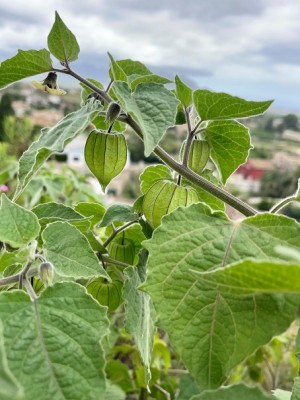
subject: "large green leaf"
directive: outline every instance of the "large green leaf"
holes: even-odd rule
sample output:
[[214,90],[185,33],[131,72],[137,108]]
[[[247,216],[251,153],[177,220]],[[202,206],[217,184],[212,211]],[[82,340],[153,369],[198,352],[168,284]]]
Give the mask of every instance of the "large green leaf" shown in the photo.
[[38,219],[34,213],[30,211],[25,209],[9,200],[3,193],[1,197],[0,220],[0,241],[8,244],[13,247],[20,247],[23,245],[25,245],[35,238],[36,238],[40,231],[40,227]]
[[205,139],[208,141],[211,148],[211,157],[217,166],[221,175],[223,184],[225,184],[230,175],[242,164],[246,161],[250,150],[252,148],[250,140],[250,136],[247,128],[243,125],[235,121],[217,121],[209,123],[206,129]]
[[42,129],[40,137],[25,151],[19,161],[19,175],[18,173],[19,182],[14,196],[15,200],[23,191],[33,176],[39,169],[51,154],[63,151],[65,146],[80,133],[86,129],[90,122],[100,110],[100,103],[91,101],[77,111],[69,114],[56,124],[54,127]]
[[120,65],[114,60],[113,56],[109,53],[108,54],[111,62],[110,71],[110,75],[111,79],[118,81],[122,81],[127,82],[127,76]]
[[80,49],[75,36],[67,27],[62,20],[56,10],[55,15],[55,21],[50,32],[48,36],[48,46],[51,53],[60,61],[64,63],[73,61],[77,59]]
[[148,380],[149,382],[150,376],[151,357],[153,345],[153,337],[155,330],[154,321],[155,323],[155,315],[151,299],[149,295],[138,290],[138,287],[145,281],[146,275],[146,270],[147,254],[144,249],[140,254],[139,262],[136,267],[128,267],[125,271],[126,280],[123,289],[123,295],[125,303],[125,328],[133,336],[141,356],[141,358],[147,370]]
[[77,212],[72,208],[60,203],[51,202],[47,203],[43,203],[36,206],[32,209],[32,212],[40,219],[47,219],[52,218],[64,220],[79,220],[83,218],[83,216],[78,212]]
[[122,60],[118,60],[117,63],[120,66],[127,76],[136,75],[140,75],[140,76],[152,74],[152,73],[145,65],[138,61],[136,61],[129,59],[126,59]]
[[203,272],[195,271],[199,280],[206,287],[210,286],[222,293],[235,293],[239,294],[262,293],[300,293],[300,264],[275,261],[259,261],[248,259],[228,266],[224,268],[219,268],[212,271]]
[[257,387],[253,388],[248,387],[242,384],[226,387],[216,390],[203,392],[202,394],[198,395],[192,397],[191,400],[270,400],[274,399],[274,397],[266,394],[261,391],[261,389]]
[[19,50],[16,56],[4,61],[0,65],[0,88],[4,87],[12,83],[20,80],[24,78],[36,75],[44,72],[48,72],[52,70],[52,65],[49,51],[45,49],[39,50],[26,50],[28,51]]
[[170,169],[166,166],[162,164],[157,164],[159,165],[153,165],[146,167],[139,177],[141,184],[141,190],[144,195],[148,190],[157,180],[164,179],[172,179],[172,173]]
[[294,380],[294,384],[293,387],[291,400],[300,400],[300,378],[298,377],[297,376]]
[[0,396],[1,400],[17,400],[23,398],[23,390],[22,388],[10,370],[8,366],[7,358],[6,353],[4,342],[3,333],[3,327],[0,319]]
[[80,202],[75,206],[75,210],[86,217],[90,217],[91,219],[90,221],[92,226],[93,226],[100,222],[104,215],[106,210],[104,206],[98,203],[86,202]]
[[141,83],[145,83],[150,82],[159,84],[163,84],[172,83],[172,81],[164,77],[154,74],[150,74],[148,75],[143,75],[136,78],[130,83],[131,90],[133,91],[135,90],[137,85]]
[[138,214],[135,213],[132,206],[125,204],[115,203],[110,206],[106,211],[100,224],[100,227],[104,227],[109,225],[116,221],[121,222],[127,222],[134,221],[138,219]]
[[278,400],[291,400],[292,393],[291,392],[279,389],[277,389],[273,391],[273,393],[274,397]]
[[66,222],[55,222],[47,225],[42,234],[43,246],[46,259],[54,264],[56,275],[63,277],[63,276],[78,278],[90,278],[102,276],[109,279],[109,277],[93,251],[86,237],[75,227]]
[[194,104],[198,113],[202,120],[219,120],[243,118],[261,114],[267,110],[272,103],[272,101],[264,101],[260,102],[254,101],[248,101],[238,97],[232,96],[228,94],[220,92],[212,92],[208,90],[200,90],[200,89],[193,92]]
[[176,95],[179,100],[184,107],[188,107],[192,103],[193,99],[193,92],[191,88],[187,86],[184,82],[183,83],[177,74],[175,77],[176,91]]
[[106,309],[102,307],[87,294],[84,288],[77,284],[64,282],[50,287],[43,292],[38,300],[36,305],[31,302],[29,296],[23,291],[4,292],[0,293],[0,318],[4,327],[4,341],[9,367],[23,387],[25,394],[25,400],[41,399],[46,400],[83,400],[98,400],[104,397],[105,390],[104,361],[103,351],[100,342],[107,333],[108,329],[108,321],[106,317]]
[[124,110],[130,113],[139,124],[142,130],[144,136],[145,156],[149,156],[161,139],[167,128],[174,125],[176,116],[178,101],[173,93],[172,93],[161,85],[153,83],[142,83],[137,86],[135,92],[131,94],[129,86],[124,82],[114,82],[113,87],[114,91],[120,102]]
[[163,218],[161,226],[154,231],[152,239],[143,243],[149,251],[148,274],[145,289],[151,296],[158,315],[159,325],[168,332],[172,344],[201,388],[215,388],[223,383],[232,369],[260,346],[266,343],[275,335],[285,330],[293,320],[299,301],[298,296],[255,294],[241,297],[233,294],[224,294],[202,285],[192,270],[203,272],[249,258],[255,258],[268,261],[275,261],[279,259],[276,247],[281,244],[299,250],[300,224],[286,217],[267,214],[262,214],[236,222],[232,222],[220,212],[212,213],[208,207],[201,203],[185,208],[180,208]]

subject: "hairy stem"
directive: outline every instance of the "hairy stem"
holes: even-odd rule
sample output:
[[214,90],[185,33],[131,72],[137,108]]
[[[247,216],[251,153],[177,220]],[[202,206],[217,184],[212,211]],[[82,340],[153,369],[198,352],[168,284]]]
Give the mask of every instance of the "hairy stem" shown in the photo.
[[[20,278],[21,275],[22,277],[22,270],[20,273],[0,279],[0,286],[10,285],[11,284],[19,282]],[[38,275],[38,268],[36,267],[37,268],[33,268],[27,272],[26,276],[29,278]]]
[[139,220],[133,220],[135,221],[131,221],[125,224],[119,228],[115,230],[113,230],[113,232],[107,239],[103,244],[104,248],[105,247],[114,239],[116,235],[126,229],[130,226],[138,221]]
[[[234,196],[195,173],[185,166],[176,161],[158,145],[153,152],[167,165],[179,174],[183,176],[190,181],[213,195],[239,211],[246,216],[252,216],[257,214],[257,211],[250,206]],[[113,101],[111,97],[107,93],[79,75],[69,68],[64,70],[54,69],[54,71],[70,75],[84,84],[100,95],[105,101],[109,103]],[[143,141],[143,134],[140,127],[130,115],[122,115],[118,118],[122,121],[128,124],[136,133]]]
[[291,202],[295,201],[299,201],[299,199],[295,196],[291,196],[282,200],[276,204],[270,209],[270,213],[277,213],[281,209],[287,205]]

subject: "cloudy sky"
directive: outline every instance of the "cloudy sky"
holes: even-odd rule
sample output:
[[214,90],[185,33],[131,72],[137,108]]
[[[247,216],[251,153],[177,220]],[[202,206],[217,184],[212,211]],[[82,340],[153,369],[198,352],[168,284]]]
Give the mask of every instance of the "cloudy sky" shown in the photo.
[[194,88],[208,88],[215,91],[222,91],[253,100],[276,99],[272,108],[300,112],[300,1],[296,0],[162,0],[87,0],[81,1],[63,0],[0,0],[0,61],[13,56],[18,48],[25,49],[39,49],[47,46],[47,37],[54,20],[54,13],[56,9],[66,24],[76,36],[81,49],[79,60],[73,64],[73,69],[83,75],[107,82],[107,74],[108,62],[106,52],[110,51],[116,59],[130,58],[144,62],[153,71],[172,78],[177,74]]

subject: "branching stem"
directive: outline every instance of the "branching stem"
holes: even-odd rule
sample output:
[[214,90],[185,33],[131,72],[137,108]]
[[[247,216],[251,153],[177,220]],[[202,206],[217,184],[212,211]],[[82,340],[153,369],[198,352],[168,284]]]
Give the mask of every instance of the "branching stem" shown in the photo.
[[[159,146],[155,146],[154,153],[167,165],[179,174],[183,176],[190,181],[226,203],[246,216],[252,216],[257,214],[256,210],[236,197],[202,177],[192,171],[184,165],[180,164]],[[56,69],[52,70],[58,72],[70,75],[84,84],[100,95],[105,101],[109,103],[113,101],[109,94],[82,77],[69,68],[64,70]],[[122,113],[119,118],[121,121],[127,123],[136,133],[143,141],[143,134],[141,128],[131,116],[126,113],[125,117]]]
[[294,201],[299,201],[299,199],[295,196],[291,196],[282,200],[276,204],[270,209],[270,213],[277,213],[281,209],[290,203]]
[[114,239],[116,235],[126,229],[130,226],[138,221],[139,220],[133,220],[135,221],[131,221],[125,224],[119,228],[118,229],[114,229],[112,233],[106,240],[103,244],[104,248],[105,247]]

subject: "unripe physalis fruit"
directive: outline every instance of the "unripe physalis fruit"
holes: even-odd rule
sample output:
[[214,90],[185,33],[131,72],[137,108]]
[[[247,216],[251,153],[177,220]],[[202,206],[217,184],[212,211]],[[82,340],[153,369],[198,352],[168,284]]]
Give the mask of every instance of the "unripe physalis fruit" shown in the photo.
[[113,124],[120,114],[121,110],[121,108],[119,104],[114,102],[111,102],[108,107],[107,111],[106,112],[106,120],[109,124]]
[[104,190],[113,178],[117,176],[123,169],[127,160],[127,147],[125,138],[123,134],[115,133],[108,133],[104,131],[94,130],[89,135],[85,147],[85,160],[88,167],[98,180],[104,192]]
[[208,161],[210,153],[210,147],[208,142],[204,140],[193,140],[190,150],[188,160],[188,167],[192,170],[198,174],[200,174],[204,169]]
[[113,259],[122,262],[126,264],[133,265],[135,256],[135,247],[134,242],[130,239],[125,238],[122,236],[113,240],[108,246],[109,256]]
[[162,217],[180,206],[188,206],[195,202],[199,202],[199,198],[197,192],[193,188],[185,186],[180,186],[174,182],[169,180],[161,179],[154,183],[145,194],[143,204],[143,212],[146,219],[150,225],[154,228],[160,225]]
[[104,279],[100,278],[96,278],[89,282],[87,286],[87,290],[102,306],[107,306],[110,312],[116,310],[122,301],[122,289],[123,283],[119,280],[114,280],[111,282],[109,282]]
[[[189,153],[188,158],[188,167],[192,170],[198,174],[201,174],[205,167],[208,161],[210,153],[210,147],[208,142],[204,140],[200,140],[194,139],[192,142]],[[183,160],[184,151],[186,142],[184,142],[181,148],[180,153],[181,160]]]
[[49,286],[51,286],[53,282],[54,273],[54,269],[53,265],[49,262],[42,262],[39,267],[38,269],[39,275],[39,277],[46,287]]

